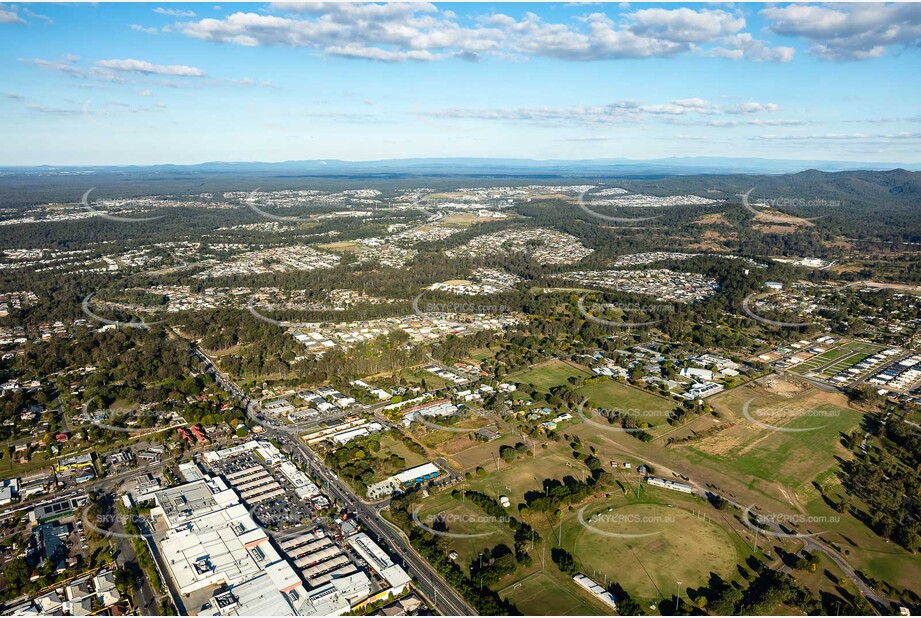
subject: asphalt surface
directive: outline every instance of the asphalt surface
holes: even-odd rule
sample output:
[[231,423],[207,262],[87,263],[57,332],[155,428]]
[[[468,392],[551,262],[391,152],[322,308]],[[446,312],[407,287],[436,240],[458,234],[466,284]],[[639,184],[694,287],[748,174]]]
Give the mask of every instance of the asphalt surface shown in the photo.
[[[159,608],[157,602],[157,597],[146,577],[142,575],[136,583],[136,590],[134,594],[135,606],[139,614],[149,616],[159,615]],[[122,536],[112,536],[112,541],[119,551],[115,563],[121,567],[127,562],[133,562],[138,563],[137,556],[131,540]],[[112,531],[122,535],[127,535],[120,518],[116,518]]]

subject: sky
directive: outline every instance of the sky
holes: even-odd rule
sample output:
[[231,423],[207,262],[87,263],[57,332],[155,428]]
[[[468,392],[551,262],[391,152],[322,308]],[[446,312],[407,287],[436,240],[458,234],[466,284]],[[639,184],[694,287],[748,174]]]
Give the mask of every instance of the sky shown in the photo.
[[364,160],[416,157],[506,157],[543,159],[652,158],[706,156],[909,163],[921,162],[921,4],[521,3],[312,3],[26,4],[0,3],[0,165],[100,165],[189,164],[209,161]]

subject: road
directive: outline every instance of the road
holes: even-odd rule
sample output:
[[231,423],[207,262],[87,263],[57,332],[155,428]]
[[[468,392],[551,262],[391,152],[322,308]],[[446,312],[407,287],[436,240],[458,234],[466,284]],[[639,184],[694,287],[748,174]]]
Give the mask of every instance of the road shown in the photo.
[[[135,607],[140,615],[153,616],[160,614],[157,602],[157,596],[153,590],[147,578],[143,574],[136,583],[136,590],[134,595]],[[116,564],[123,567],[126,562],[133,562],[139,565],[134,547],[125,530],[121,518],[115,518],[112,531],[118,534],[110,537],[112,544],[117,547],[118,551],[116,558]]]
[[[415,586],[431,603],[434,609],[445,615],[465,615],[474,616],[478,614],[410,544],[405,535],[383,519],[375,505],[364,502],[326,466],[314,452],[296,437],[282,441],[290,454],[297,458],[326,489],[328,496],[356,514],[365,526],[366,530],[391,549],[398,557],[407,573],[415,579]],[[194,352],[203,362],[218,384],[226,391],[240,400],[250,418],[254,420],[262,419],[263,415],[258,403],[249,399],[242,390],[205,355],[193,347]],[[291,429],[281,429],[273,423],[263,423],[265,437],[278,439],[291,437]]]

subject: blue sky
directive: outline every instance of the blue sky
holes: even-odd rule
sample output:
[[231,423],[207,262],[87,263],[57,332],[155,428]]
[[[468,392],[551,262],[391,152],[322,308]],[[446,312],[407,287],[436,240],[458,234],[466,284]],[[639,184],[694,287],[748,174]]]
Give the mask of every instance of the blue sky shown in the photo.
[[544,3],[540,4],[247,4],[5,4],[0,4],[0,110],[5,128],[0,165],[67,165],[175,163],[466,156],[564,158],[718,156],[896,162],[921,162],[921,5]]

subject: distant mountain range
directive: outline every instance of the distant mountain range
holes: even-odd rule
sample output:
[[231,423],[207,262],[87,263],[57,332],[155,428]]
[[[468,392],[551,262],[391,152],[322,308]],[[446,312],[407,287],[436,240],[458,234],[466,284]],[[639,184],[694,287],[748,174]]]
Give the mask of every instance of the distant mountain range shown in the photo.
[[368,161],[320,160],[289,161],[272,163],[262,162],[209,162],[191,165],[114,166],[62,166],[0,167],[0,173],[73,173],[83,171],[162,173],[254,173],[332,176],[343,175],[353,176],[402,174],[427,176],[480,175],[638,176],[749,173],[765,174],[784,174],[813,169],[822,171],[885,170],[900,168],[921,172],[921,163],[898,163],[715,157],[673,157],[647,160],[614,159],[548,160],[498,158],[415,158]]

